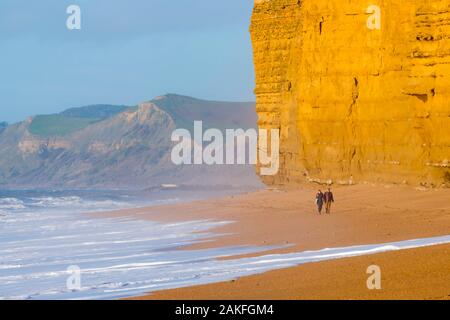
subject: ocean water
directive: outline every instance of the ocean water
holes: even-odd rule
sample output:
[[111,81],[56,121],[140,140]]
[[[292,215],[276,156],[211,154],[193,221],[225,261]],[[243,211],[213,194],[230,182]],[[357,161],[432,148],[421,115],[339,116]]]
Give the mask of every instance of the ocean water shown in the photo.
[[[178,250],[183,246],[204,241],[212,236],[211,229],[230,222],[204,221],[195,221],[165,224],[128,218],[93,218],[86,213],[91,212],[144,206],[155,204],[169,203],[192,198],[172,192],[137,196],[121,192],[105,191],[1,191],[0,196],[0,299],[107,299],[124,297],[158,289],[174,287],[195,283],[200,279],[225,279],[228,272],[224,270],[209,274],[201,269],[209,262],[214,261],[221,257],[264,250],[264,248],[238,247],[190,251]],[[73,267],[79,268],[81,289],[77,290],[67,286],[68,279],[75,274]],[[197,271],[186,272],[189,268]]]
[[[116,209],[180,201],[179,195],[172,193],[153,196],[132,195],[118,192],[92,192],[70,191],[63,192],[3,191],[0,195],[0,299],[112,299],[137,295],[157,290],[223,281],[276,269],[319,261],[440,244],[450,243],[450,236],[410,240],[390,243],[363,245],[284,254],[264,254],[264,251],[275,247],[253,247],[249,246],[227,247],[204,250],[178,250],[184,246],[208,240],[213,235],[211,229],[231,221],[191,221],[179,223],[160,223],[123,218],[92,218],[86,212]],[[224,260],[218,258],[244,254],[260,252],[261,256],[256,257]],[[79,288],[74,289],[69,284],[79,274]]]

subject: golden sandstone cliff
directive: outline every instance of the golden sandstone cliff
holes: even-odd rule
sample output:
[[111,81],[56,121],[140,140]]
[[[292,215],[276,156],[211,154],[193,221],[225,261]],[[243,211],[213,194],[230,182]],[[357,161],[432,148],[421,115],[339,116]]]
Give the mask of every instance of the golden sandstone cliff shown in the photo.
[[450,184],[450,0],[371,0],[255,0],[251,28],[256,76],[257,109],[260,128],[280,128],[280,170],[278,176],[262,178],[268,183],[292,183],[304,181],[327,183],[389,182],[431,186],[441,186]]

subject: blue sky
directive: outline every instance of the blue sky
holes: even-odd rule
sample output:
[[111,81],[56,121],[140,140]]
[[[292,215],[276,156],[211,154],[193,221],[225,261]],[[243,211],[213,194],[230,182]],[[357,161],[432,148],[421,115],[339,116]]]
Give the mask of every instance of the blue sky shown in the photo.
[[[253,101],[254,78],[250,37],[248,32],[253,1],[249,0],[76,0],[42,0],[38,1],[18,0],[1,0],[0,5],[0,121],[17,122],[31,115],[58,112],[70,107],[101,103],[133,105],[165,93],[178,93],[206,99],[237,101]],[[65,9],[72,4],[80,5],[82,29],[69,31],[66,27],[67,14]]]

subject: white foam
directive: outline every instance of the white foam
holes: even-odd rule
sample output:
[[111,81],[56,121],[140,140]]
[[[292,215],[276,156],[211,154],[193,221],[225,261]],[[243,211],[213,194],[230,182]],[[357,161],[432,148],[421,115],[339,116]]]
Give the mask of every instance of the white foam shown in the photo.
[[[222,249],[191,252],[176,251],[177,247],[208,239],[213,235],[207,230],[225,223],[210,221],[193,221],[182,223],[161,224],[124,218],[95,219],[80,213],[75,213],[64,210],[10,212],[3,218],[0,227],[0,299],[20,298],[25,299],[85,299],[93,296],[104,297],[116,297],[110,290],[118,287],[135,287],[131,291],[138,292],[143,283],[160,283],[157,278],[170,278],[159,272],[170,266],[180,266],[213,259],[217,257],[233,253],[240,254],[252,252],[251,248]],[[67,267],[78,264],[82,270],[83,291],[73,292],[65,288],[68,276]],[[155,280],[151,275],[155,269],[159,271]]]
[[87,208],[90,211],[96,211],[97,209],[101,209],[118,207],[122,208],[129,207],[130,204],[122,201],[108,200],[87,200],[77,196],[63,196],[61,197],[31,197],[30,199],[31,201],[29,205],[31,206],[45,208],[69,208],[73,206],[77,208],[78,211],[86,211]]
[[11,209],[15,210],[24,209],[25,207],[24,202],[16,198],[0,198],[0,209],[5,210],[11,210]]

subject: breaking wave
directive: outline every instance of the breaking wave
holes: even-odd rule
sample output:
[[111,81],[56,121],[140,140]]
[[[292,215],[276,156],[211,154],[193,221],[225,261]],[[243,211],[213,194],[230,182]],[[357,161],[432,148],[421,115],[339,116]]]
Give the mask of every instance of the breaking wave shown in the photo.
[[75,212],[92,212],[106,210],[113,210],[140,206],[137,203],[130,201],[124,197],[114,196],[106,196],[98,198],[94,197],[87,197],[75,195],[71,196],[62,195],[62,196],[45,195],[31,196],[20,196],[16,197],[12,196],[6,196],[2,197],[0,193],[0,216],[4,216],[8,214],[25,213],[30,213],[60,210]]
[[93,200],[83,199],[78,196],[66,196],[64,197],[46,197],[30,198],[31,202],[29,203],[30,207],[47,208],[64,208],[69,207],[76,208],[79,210],[102,210],[116,208],[123,208],[131,206],[129,203],[121,201],[111,200]]
[[8,210],[16,210],[25,209],[26,207],[23,201],[16,198],[0,198],[0,214],[2,211],[4,212]]

